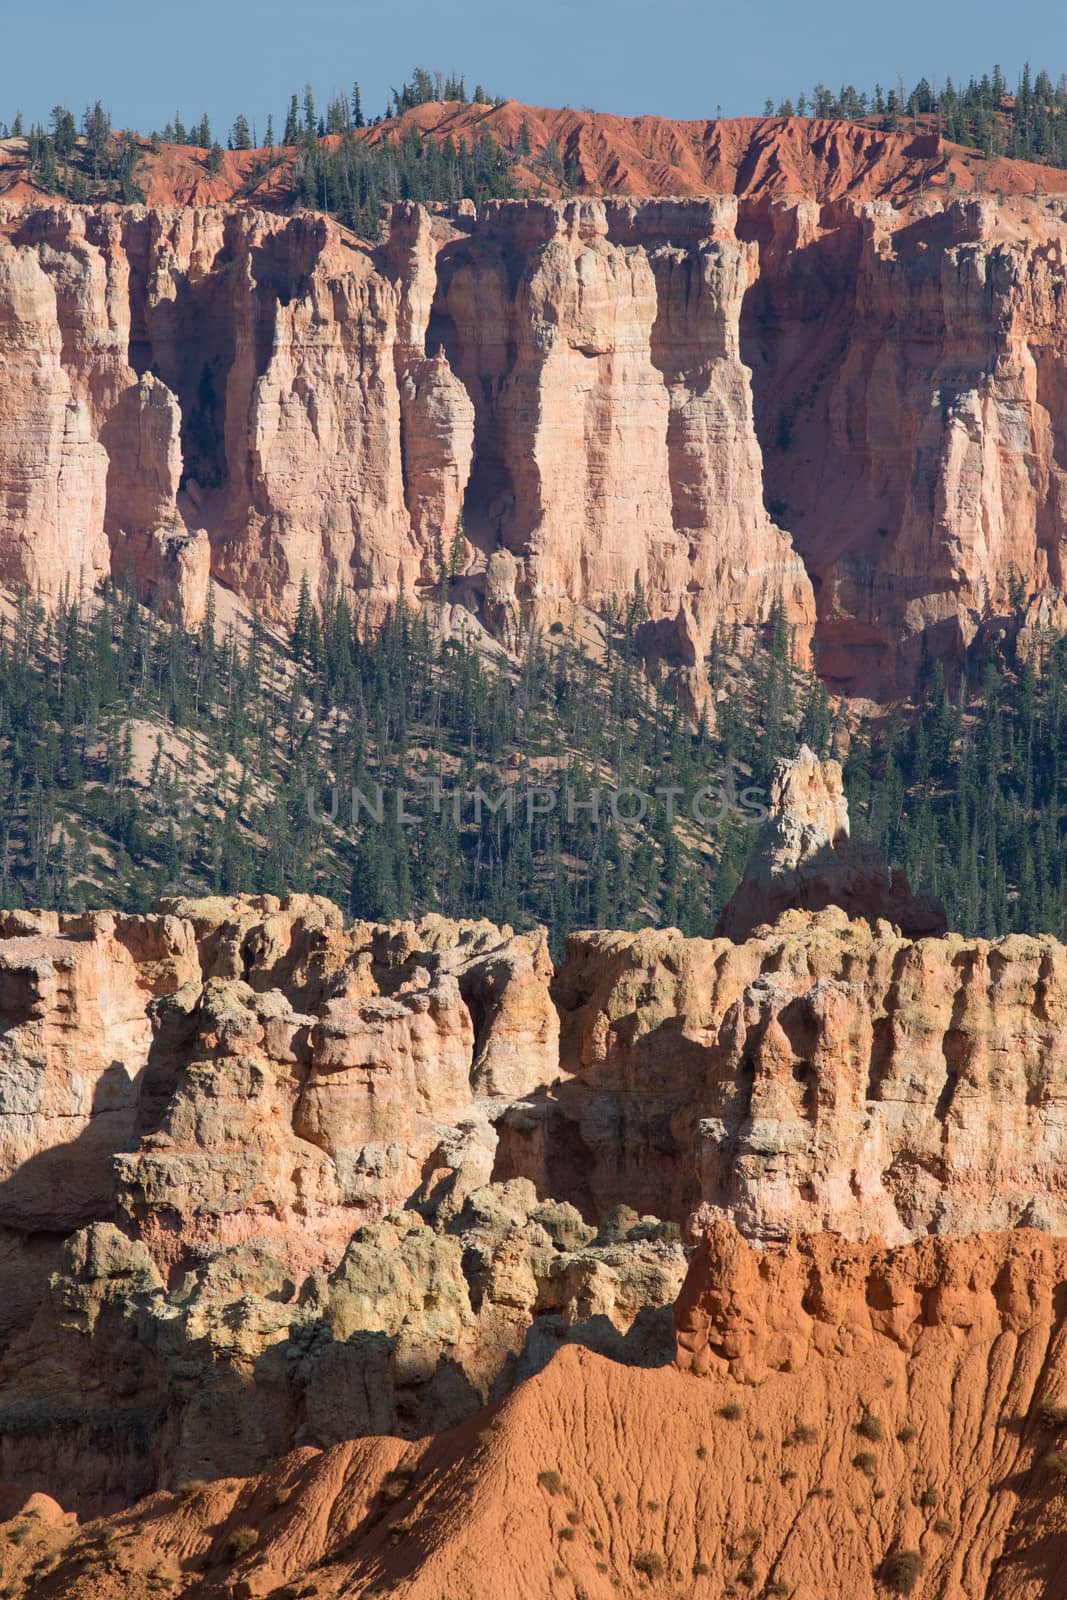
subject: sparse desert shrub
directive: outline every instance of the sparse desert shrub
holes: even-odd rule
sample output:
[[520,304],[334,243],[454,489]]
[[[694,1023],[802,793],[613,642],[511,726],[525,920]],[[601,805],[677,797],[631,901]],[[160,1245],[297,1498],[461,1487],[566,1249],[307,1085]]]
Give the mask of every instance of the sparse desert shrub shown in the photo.
[[746,1561],[744,1565],[740,1568],[736,1576],[738,1581],[747,1589],[754,1588],[758,1581],[758,1575],[751,1561]]
[[949,1535],[953,1533],[954,1529],[953,1524],[945,1518],[938,1518],[933,1524],[933,1531],[940,1535]]
[[1048,1453],[1045,1458],[1045,1465],[1052,1475],[1058,1478],[1067,1478],[1067,1449],[1057,1449]]
[[554,1495],[561,1493],[564,1486],[562,1478],[558,1471],[551,1469],[545,1469],[538,1474],[538,1483],[550,1493]]
[[184,1500],[195,1500],[199,1498],[206,1492],[208,1485],[205,1480],[195,1478],[186,1481],[179,1485],[177,1493]]
[[790,1595],[791,1591],[789,1586],[784,1580],[778,1579],[767,1584],[764,1590],[764,1595],[768,1597],[786,1597]]
[[743,1415],[743,1408],[735,1402],[730,1402],[719,1408],[719,1416],[728,1421],[738,1421]]
[[694,1577],[706,1576],[710,1574],[711,1569],[709,1565],[702,1561],[698,1561],[693,1564],[692,1572]]
[[646,1509],[653,1512],[660,1510],[660,1503],[657,1501],[651,1500],[646,1503]]
[[879,1577],[882,1584],[894,1594],[907,1596],[912,1593],[923,1568],[922,1555],[916,1550],[896,1550],[887,1555],[880,1570]]
[[881,1442],[884,1437],[884,1426],[878,1417],[868,1412],[861,1419],[857,1426],[857,1431],[865,1438],[874,1442]]
[[872,1475],[877,1466],[877,1457],[871,1451],[860,1451],[852,1459],[852,1465],[865,1474]]
[[291,1497],[292,1491],[291,1487],[283,1486],[276,1491],[274,1498],[274,1504],[275,1508],[280,1508],[287,1504]]
[[559,1539],[567,1541],[573,1540],[576,1536],[576,1531],[573,1526],[567,1525],[559,1531]]
[[235,1562],[241,1559],[255,1547],[259,1539],[258,1531],[250,1526],[244,1526],[235,1530],[228,1540],[227,1553],[230,1561]]
[[916,1503],[920,1508],[927,1509],[934,1509],[939,1503],[939,1494],[934,1486],[928,1485],[919,1495]]
[[632,1564],[635,1570],[641,1574],[651,1579],[657,1579],[664,1576],[666,1569],[663,1557],[658,1552],[640,1552],[633,1557]]
[[916,1437],[917,1431],[916,1427],[910,1424],[904,1424],[897,1432],[896,1436],[898,1441],[903,1444],[906,1444]]
[[704,1461],[707,1457],[708,1453],[706,1446],[702,1444],[697,1447],[696,1452],[697,1459]]
[[804,1424],[797,1424],[783,1440],[783,1445],[787,1447],[798,1445],[812,1445],[818,1440],[818,1430],[812,1426]]
[[570,1508],[567,1513],[567,1518],[570,1523],[576,1525],[582,1521],[581,1513],[576,1508]]
[[797,1473],[791,1469],[787,1469],[780,1474],[780,1481],[784,1483],[790,1482],[797,1477]]
[[1067,1405],[1045,1400],[1041,1406],[1039,1412],[1040,1421],[1045,1428],[1052,1430],[1057,1430],[1067,1425]]
[[386,1474],[383,1480],[380,1491],[383,1498],[388,1501],[395,1501],[401,1499],[410,1489],[416,1475],[411,1470],[401,1469],[396,1469]]

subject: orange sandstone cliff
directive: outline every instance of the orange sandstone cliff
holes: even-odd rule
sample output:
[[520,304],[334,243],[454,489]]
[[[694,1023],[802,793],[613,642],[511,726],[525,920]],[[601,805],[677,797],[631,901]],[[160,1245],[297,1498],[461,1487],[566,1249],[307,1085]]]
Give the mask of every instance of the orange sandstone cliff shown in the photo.
[[574,935],[554,975],[541,936],[448,922],[347,927],[328,901],[167,901],[151,918],[8,913],[0,932],[5,1061],[0,1080],[0,1490],[12,1500],[53,1483],[62,1459],[65,1503],[92,1511],[189,1478],[256,1472],[285,1450],[376,1432],[422,1433],[463,1419],[572,1342],[639,1366],[667,1357],[670,1313],[685,1267],[683,1241],[724,1220],[772,1248],[801,1232],[894,1243],[1018,1228],[1065,1232],[1062,1117],[1067,954],[1054,939],[907,939],[888,923],[790,910],[742,944],[663,933]]
[[1067,1544],[1063,1524],[1064,1242],[1028,1233],[925,1243],[890,1252],[818,1239],[774,1257],[755,1255],[727,1228],[705,1236],[680,1301],[677,1364],[637,1371],[573,1346],[498,1406],[454,1430],[424,1440],[370,1439],[295,1452],[261,1475],[188,1484],[113,1517],[80,1525],[40,1492],[6,1525],[2,1572],[12,1587],[75,1600],[159,1594],[314,1600],[343,1595],[480,1600],[489,1592],[527,1600],[556,1596],[769,1594],[803,1600],[912,1594],[931,1600],[1048,1600],[1067,1583]]
[[848,691],[890,696],[906,690],[924,659],[955,657],[985,621],[1028,603],[1056,616],[1063,576],[1062,299],[1065,232],[1061,201],[1047,197],[815,201],[764,196],[502,202],[449,215],[397,206],[380,247],[369,248],[327,219],[237,208],[9,208],[0,243],[0,325],[6,373],[0,404],[0,582],[54,599],[111,573],[132,576],[143,597],[194,622],[203,613],[210,573],[269,616],[291,615],[304,579],[316,595],[347,586],[375,612],[400,598],[436,600],[444,570],[455,571],[450,593],[510,645],[524,615],[555,619],[643,588],[650,655],[697,672],[715,626],[762,622],[781,600],[795,628],[799,660],[814,637],[823,676]]
[[[1032,1600],[1057,1593],[1067,1571],[1063,1523],[1067,1194],[1062,1183],[1067,949],[1054,939],[906,935],[889,917],[917,905],[868,853],[851,856],[838,767],[802,753],[775,774],[773,814],[728,914],[751,924],[742,942],[660,932],[575,934],[555,971],[543,937],[475,921],[347,925],[329,901],[305,896],[162,901],[150,916],[5,912],[0,923],[0,1576],[10,1596],[191,1595],[229,1600],[390,1594],[483,1598],[490,1561],[495,1591],[519,1597],[755,1593],[807,1597],[909,1593],[946,1600]],[[866,887],[870,916],[839,905]]]

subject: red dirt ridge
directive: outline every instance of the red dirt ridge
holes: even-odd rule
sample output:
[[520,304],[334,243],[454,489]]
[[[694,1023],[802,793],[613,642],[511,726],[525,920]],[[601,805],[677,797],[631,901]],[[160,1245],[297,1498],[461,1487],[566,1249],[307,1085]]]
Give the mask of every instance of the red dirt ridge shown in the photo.
[[[726,194],[774,199],[806,195],[824,203],[845,197],[905,201],[931,191],[1002,191],[1005,195],[1067,192],[1067,171],[978,153],[946,141],[933,129],[885,131],[862,123],[815,119],[754,117],[684,121],[656,116],[623,117],[611,113],[530,107],[509,100],[498,107],[433,101],[356,134],[372,146],[398,141],[414,127],[427,139],[472,142],[485,130],[512,155],[515,184],[528,192],[557,198],[570,187],[583,194],[672,195]],[[286,147],[224,153],[218,173],[209,172],[207,151],[191,146],[164,145],[156,149],[144,139],[139,177],[148,205],[167,207],[247,201],[259,207],[283,204],[295,151]],[[42,192],[27,176],[25,140],[0,141],[0,199],[18,202],[38,198]],[[565,186],[541,158],[553,142],[568,182]],[[525,123],[532,154],[520,156],[521,131]]]

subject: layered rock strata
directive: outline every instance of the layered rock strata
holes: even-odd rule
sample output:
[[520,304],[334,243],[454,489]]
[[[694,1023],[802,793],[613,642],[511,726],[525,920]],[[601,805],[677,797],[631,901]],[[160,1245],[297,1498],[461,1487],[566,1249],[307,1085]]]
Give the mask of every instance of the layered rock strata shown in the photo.
[[107,1222],[71,1234],[28,1316],[11,1329],[0,1362],[0,1513],[63,1475],[62,1502],[84,1514],[122,1506],[164,1485],[254,1473],[297,1446],[326,1447],[353,1437],[391,1433],[414,1438],[454,1425],[541,1369],[564,1344],[582,1344],[628,1366],[658,1366],[672,1358],[671,1308],[686,1273],[679,1229],[619,1211],[594,1230],[569,1206],[538,1200],[531,1184],[518,1182],[474,1189],[458,1211],[422,1206],[355,1229],[334,1270],[295,1274],[263,1243],[208,1250],[167,1289],[149,1247]]
[[771,1244],[821,1230],[891,1243],[1017,1227],[1067,1232],[1062,1119],[1067,952],[1054,938],[908,938],[890,923],[790,909],[741,944],[662,932],[574,934],[555,973],[543,937],[479,923],[346,924],[329,901],[299,897],[163,902],[150,917],[10,912],[0,925],[0,1284],[0,1462],[12,1492],[41,1486],[62,1454],[71,1495],[92,1508],[181,1476],[253,1471],[297,1443],[325,1444],[345,1433],[430,1430],[465,1417],[570,1340],[640,1364],[664,1359],[664,1319],[685,1267],[679,1232],[728,1219],[749,1238]]
[[562,618],[642,589],[649,616],[646,650],[668,670],[698,680],[713,628],[755,627],[784,604],[801,663],[815,631],[822,673],[848,691],[895,695],[932,659],[954,659],[984,623],[1031,600],[1055,614],[1064,585],[1063,298],[1065,227],[1060,200],[962,200],[809,202],[726,196],[708,199],[523,201],[439,213],[396,207],[381,246],[372,250],[326,219],[235,209],[10,208],[0,227],[0,582],[56,601],[112,574],[131,577],[143,598],[194,623],[203,615],[209,571],[268,616],[291,616],[305,579],[318,599],[348,587],[374,615],[399,598],[438,600],[442,583],[513,647],[523,616]]
[[399,1594],[414,1600],[482,1600],[490,1591],[533,1600],[565,1590],[600,1600],[656,1592],[716,1596],[734,1591],[822,1600],[832,1593],[869,1600],[908,1591],[931,1600],[1040,1600],[1061,1592],[1067,1570],[1061,1499],[1067,1361],[1061,1286],[1067,1267],[1064,1242],[1029,1233],[922,1242],[893,1251],[818,1238],[786,1252],[756,1255],[728,1228],[715,1228],[701,1242],[678,1306],[678,1366],[635,1372],[574,1346],[487,1413],[429,1440],[364,1439],[292,1454],[258,1476],[188,1484],[108,1519],[77,1526],[51,1498],[37,1493],[4,1528],[0,1573],[16,1589],[44,1582],[57,1600],[142,1600],[167,1589],[215,1600]]

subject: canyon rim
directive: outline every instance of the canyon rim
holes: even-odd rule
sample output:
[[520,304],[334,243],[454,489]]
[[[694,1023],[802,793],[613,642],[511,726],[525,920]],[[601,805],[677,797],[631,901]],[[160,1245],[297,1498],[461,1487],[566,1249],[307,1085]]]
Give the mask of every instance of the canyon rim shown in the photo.
[[115,127],[103,106],[0,124],[0,1594],[8,1600],[372,1600],[657,1600],[1062,1600],[1067,1580],[1067,80],[1022,73],[806,95],[750,116],[677,119],[529,106],[420,69],[369,119],[358,86],[317,109],[310,88],[260,143],[241,114],[223,144],[203,121],[144,133]]

